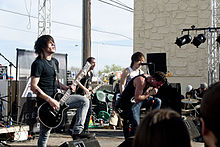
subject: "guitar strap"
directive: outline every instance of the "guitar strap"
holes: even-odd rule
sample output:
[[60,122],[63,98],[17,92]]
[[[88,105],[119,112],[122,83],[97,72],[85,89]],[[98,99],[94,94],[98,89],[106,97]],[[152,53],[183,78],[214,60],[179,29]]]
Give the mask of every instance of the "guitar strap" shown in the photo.
[[[52,58],[52,64],[56,75],[58,80],[59,81],[59,77],[56,65],[54,60]],[[58,82],[58,86],[60,87],[60,83]]]

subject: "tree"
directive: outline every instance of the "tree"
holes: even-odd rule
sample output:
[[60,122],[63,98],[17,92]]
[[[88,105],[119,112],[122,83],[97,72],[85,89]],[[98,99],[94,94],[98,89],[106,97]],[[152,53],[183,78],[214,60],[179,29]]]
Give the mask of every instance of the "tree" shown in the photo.
[[111,66],[107,65],[104,66],[104,70],[100,71],[98,71],[98,74],[101,75],[104,73],[108,74],[113,72],[120,71],[121,71],[125,68],[122,68],[122,67],[118,65],[112,64]]

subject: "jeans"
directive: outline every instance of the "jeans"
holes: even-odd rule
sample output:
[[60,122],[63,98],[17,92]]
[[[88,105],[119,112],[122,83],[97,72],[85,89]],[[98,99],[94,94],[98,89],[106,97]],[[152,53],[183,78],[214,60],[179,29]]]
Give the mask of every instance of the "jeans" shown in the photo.
[[149,108],[152,107],[152,109],[160,109],[161,104],[161,100],[158,98],[149,97],[147,100],[141,101],[133,105],[131,109],[127,110],[126,109],[124,113],[123,111],[124,116],[123,117],[123,130],[125,139],[127,139],[127,138],[135,135],[135,132],[137,127],[140,123],[140,111],[141,107],[145,107]]
[[[78,134],[82,132],[84,128],[84,124],[86,119],[86,117],[89,107],[89,99],[83,96],[79,95],[69,95],[71,96],[67,99],[66,104],[69,105],[69,109],[77,108],[76,119],[75,123],[73,127],[73,133]],[[38,147],[47,147],[47,141],[49,137],[51,129],[46,127],[42,124],[40,124],[40,133],[38,141]]]
[[140,111],[141,107],[143,107],[151,109],[160,109],[161,105],[161,101],[160,99],[155,97],[156,98],[150,97],[146,100],[142,101],[141,101],[132,106],[132,111],[134,119],[134,120],[138,126],[140,123]]
[[87,132],[88,132],[88,130],[91,114],[92,116],[92,99],[88,100],[90,101],[89,104],[90,102],[88,112],[87,113],[85,122],[84,126],[84,130],[82,131]]

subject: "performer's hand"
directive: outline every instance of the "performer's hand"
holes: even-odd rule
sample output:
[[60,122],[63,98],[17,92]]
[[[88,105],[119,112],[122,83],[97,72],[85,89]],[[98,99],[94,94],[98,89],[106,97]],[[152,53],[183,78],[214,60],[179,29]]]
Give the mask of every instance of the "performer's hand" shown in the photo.
[[158,90],[157,88],[154,88],[150,91],[150,95],[154,95],[157,94]]
[[60,105],[58,101],[52,98],[50,98],[49,97],[48,102],[53,109],[59,109]]
[[70,87],[73,93],[74,92],[76,91],[76,86],[72,85]]
[[92,93],[94,94],[96,92],[93,88]]
[[86,94],[87,95],[91,94],[90,93],[89,89],[84,89],[84,90]]

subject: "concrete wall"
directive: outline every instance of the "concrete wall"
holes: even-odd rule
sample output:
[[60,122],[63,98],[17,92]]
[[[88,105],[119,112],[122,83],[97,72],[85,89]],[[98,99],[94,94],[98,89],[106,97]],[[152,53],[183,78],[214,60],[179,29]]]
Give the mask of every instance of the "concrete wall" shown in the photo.
[[[185,89],[186,85],[191,84],[194,88],[198,88],[200,83],[204,82],[208,82],[207,80],[208,74],[207,69],[207,42],[203,43],[197,49],[194,45],[190,44],[185,45],[180,48],[175,44],[174,45],[176,38],[188,33],[187,32],[181,33],[183,28],[190,28],[194,24],[197,28],[210,27],[211,21],[211,17],[210,0],[134,0],[134,52],[139,51],[143,52],[146,56],[147,53],[166,53],[167,63],[167,70],[173,73],[173,77],[168,77],[168,81],[172,83],[181,83],[182,94],[185,93]],[[190,32],[192,38],[196,35],[196,32]],[[197,33],[205,33],[202,31],[198,31]]]

